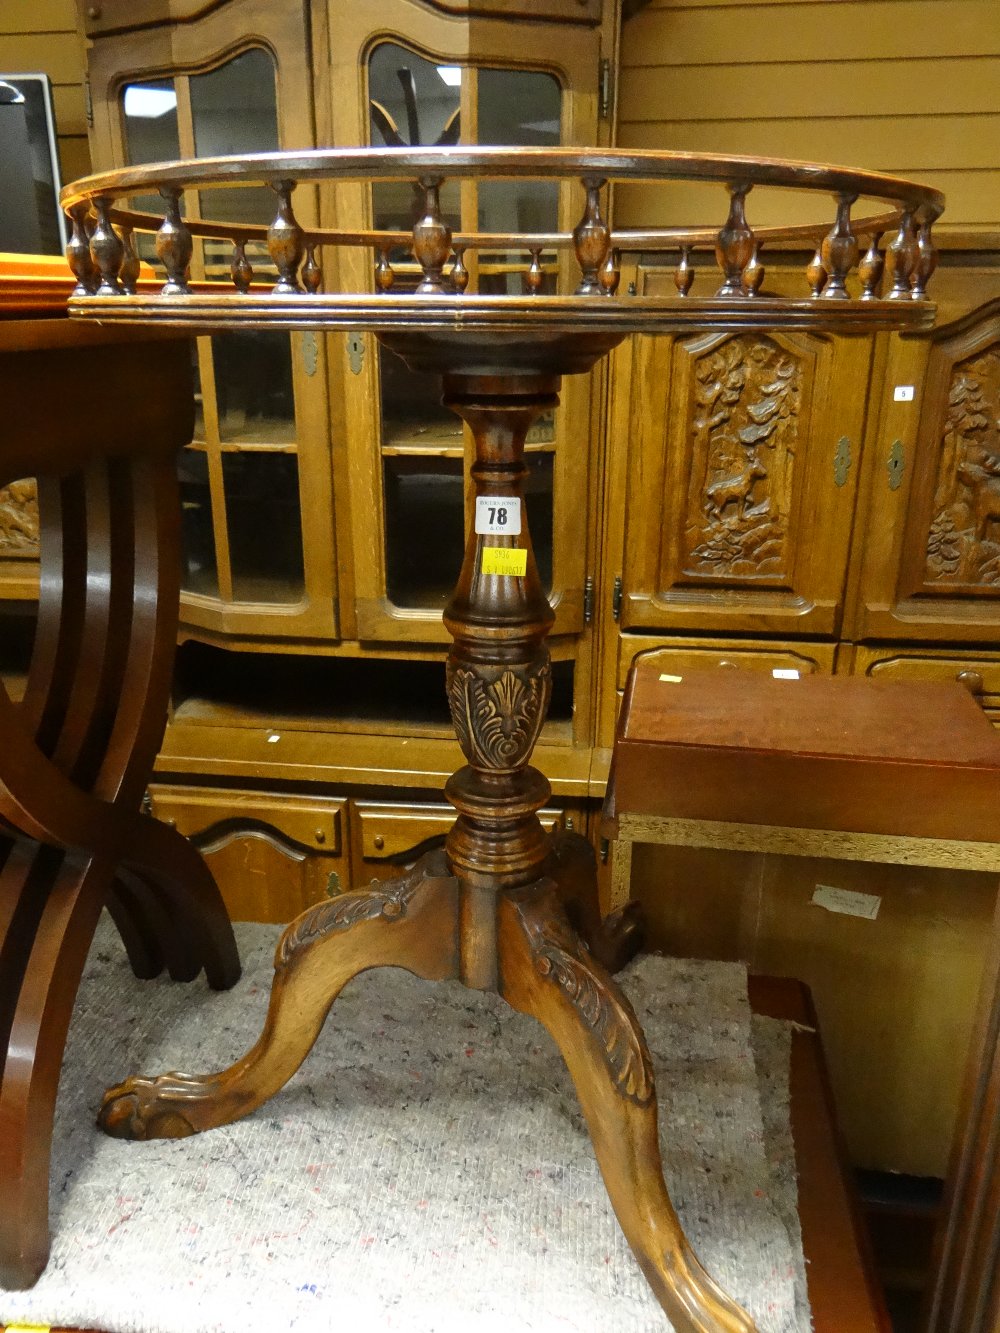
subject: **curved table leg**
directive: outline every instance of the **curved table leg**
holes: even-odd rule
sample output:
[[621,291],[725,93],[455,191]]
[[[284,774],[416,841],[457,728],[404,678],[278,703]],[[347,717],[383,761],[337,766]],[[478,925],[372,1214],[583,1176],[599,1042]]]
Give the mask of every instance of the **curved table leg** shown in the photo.
[[586,944],[591,954],[610,972],[617,972],[633,958],[642,947],[645,931],[639,904],[632,902],[603,919],[601,914],[598,894],[596,860],[593,848],[587,839],[574,832],[560,831],[552,838],[553,866],[550,873],[558,888],[560,898],[571,924]]
[[245,1117],[282,1088],[308,1055],[338,994],[351,979],[363,971],[380,966],[400,966],[429,981],[458,976],[458,882],[448,874],[443,852],[426,855],[405,877],[335,898],[305,911],[286,929],[276,949],[274,979],[266,1023],[257,1044],[241,1059],[222,1073],[199,1076],[171,1073],[154,1078],[132,1077],[107,1092],[97,1121],[108,1134],[123,1138],[183,1137]]
[[[0,1283],[13,1288],[35,1282],[48,1256],[48,1192],[52,1123],[64,1045],[80,977],[101,908],[109,904],[137,974],[153,976],[166,964],[174,978],[191,979],[204,967],[211,985],[226,988],[240,976],[235,941],[221,897],[203,860],[176,832],[138,814],[139,802],[163,734],[176,634],[179,569],[179,509],[173,450],[188,437],[163,403],[150,402],[151,418],[134,433],[146,453],[102,459],[91,437],[83,439],[78,467],[60,454],[57,467],[39,477],[39,508],[42,532],[39,620],[25,698],[15,706],[0,685],[0,823],[6,834],[0,847],[0,1195]],[[92,383],[93,370],[82,363],[74,371],[81,383]],[[172,353],[187,368],[187,350],[180,344]]]
[[[0,1285],[15,1289],[31,1286],[43,1271],[49,1255],[48,1197],[53,1117],[64,1046],[80,977],[105,894],[111,865],[90,860],[83,863],[23,842],[8,859],[2,883],[5,891],[16,873],[24,889],[14,918],[30,915],[30,948],[23,947],[28,921],[9,921],[16,951],[24,960],[18,975],[0,979],[0,1006],[3,1016],[6,1055],[0,1082],[0,1166],[4,1203],[0,1213]],[[40,900],[40,913],[31,906]]]
[[586,953],[562,909],[555,887],[549,880],[502,894],[499,906],[500,993],[516,1009],[535,1016],[555,1038],[573,1078],[608,1193],[624,1233],[651,1288],[678,1333],[754,1333],[755,1323],[714,1281],[699,1262],[683,1232],[664,1183],[659,1147],[657,1111],[652,1064],[638,1020],[615,981]]

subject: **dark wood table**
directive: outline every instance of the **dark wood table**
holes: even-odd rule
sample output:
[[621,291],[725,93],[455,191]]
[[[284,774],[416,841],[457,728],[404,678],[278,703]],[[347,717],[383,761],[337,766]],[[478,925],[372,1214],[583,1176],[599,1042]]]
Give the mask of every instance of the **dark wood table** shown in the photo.
[[166,967],[175,979],[192,979],[204,967],[212,986],[227,987],[239,977],[239,965],[231,926],[211,875],[191,846],[172,830],[138,811],[165,725],[176,632],[180,555],[175,451],[190,439],[192,406],[188,341],[78,325],[60,316],[36,317],[72,286],[59,260],[59,278],[41,262],[30,272],[0,271],[0,397],[4,412],[0,485],[37,476],[41,543],[39,613],[24,696],[16,701],[0,686],[0,1132],[0,1283],[9,1288],[30,1286],[48,1259],[48,1181],[53,1113],[68,1023],[95,925],[104,905],[111,910],[137,976],[149,977]]
[[[67,255],[78,281],[70,312],[82,319],[214,331],[244,327],[373,332],[414,371],[442,376],[443,402],[470,426],[476,454],[467,476],[475,508],[461,571],[442,618],[453,640],[445,676],[452,719],[466,762],[447,782],[444,793],[458,813],[442,850],[427,853],[408,874],[311,908],[290,925],[277,949],[269,1014],[257,1044],[229,1068],[208,1074],[134,1075],[107,1092],[100,1120],[109,1133],[130,1138],[173,1137],[209,1130],[248,1114],[281,1088],[308,1053],[341,989],[356,974],[373,966],[399,965],[430,981],[456,977],[536,1017],[553,1036],[573,1077],[611,1203],[652,1289],[677,1333],[753,1333],[754,1323],[704,1270],[681,1229],[662,1176],[652,1063],[637,1018],[609,972],[636,940],[630,917],[601,922],[593,851],[579,834],[548,837],[537,816],[550,794],[549,782],[529,761],[548,710],[552,677],[546,638],[554,618],[535,564],[525,502],[525,439],[534,420],[557,405],[562,377],[587,372],[630,332],[807,328],[827,334],[928,327],[934,316],[925,291],[936,262],[931,229],[945,202],[938,191],[894,178],[826,166],[675,153],[461,146],[438,148],[332,149],[147,165],[99,175],[66,187],[61,200],[74,225]],[[572,232],[505,235],[450,230],[440,193],[447,181],[480,178],[570,183],[578,190],[583,212]],[[762,295],[759,246],[777,239],[774,228],[755,234],[744,213],[748,191],[773,185],[833,193],[837,205],[832,227],[810,235],[821,249],[800,299]],[[602,193],[610,182],[708,181],[725,184],[726,212],[722,227],[614,233],[603,215]],[[385,180],[405,184],[412,199],[413,226],[408,233],[304,228],[294,214],[293,191],[338,181],[366,187]],[[685,264],[689,244],[712,244],[723,282],[712,297],[690,297],[690,282],[679,272],[678,297],[618,297],[619,250],[680,245]],[[275,192],[276,212],[269,228],[209,218],[217,189],[263,183]],[[464,255],[499,251],[528,254],[523,293],[474,291]],[[377,256],[372,291],[326,290],[318,254],[360,246]],[[188,268],[199,238],[231,241],[231,284],[193,291]],[[153,230],[167,282],[157,295],[136,291],[135,230]],[[562,264],[570,291],[545,291],[540,254],[571,249],[579,274]],[[859,194],[885,208],[863,225],[871,240],[863,260],[850,215]],[[254,284],[245,244],[265,239],[275,285]],[[402,245],[417,263],[420,279],[398,291],[391,255]],[[157,213],[138,213],[129,205],[137,194],[164,201]],[[207,215],[186,219],[182,204],[196,189]],[[896,233],[883,258],[876,239],[892,228]],[[884,266],[892,276],[884,300],[879,291]]]

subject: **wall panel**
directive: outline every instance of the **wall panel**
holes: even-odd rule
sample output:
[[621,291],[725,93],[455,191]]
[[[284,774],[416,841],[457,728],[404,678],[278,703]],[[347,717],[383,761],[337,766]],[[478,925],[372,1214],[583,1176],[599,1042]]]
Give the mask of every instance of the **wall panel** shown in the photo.
[[[625,147],[676,147],[687,151],[732,152],[823,160],[928,179],[948,193],[947,226],[988,232],[1000,228],[1000,173],[991,154],[1000,122],[1000,5],[993,0],[881,0],[876,4],[845,0],[760,0],[738,6],[725,0],[654,0],[623,26],[618,138]],[[650,222],[657,210],[674,205],[671,193],[622,191],[618,219],[623,225]],[[786,207],[781,221],[813,221],[816,215],[806,200]],[[710,215],[684,204],[678,222],[715,221],[716,202]],[[754,215],[751,205],[749,218],[762,225],[779,219]]]
[[24,73],[41,72],[48,75],[53,85],[53,100],[62,178],[64,183],[90,171],[90,157],[87,134],[84,82],[85,57],[83,37],[77,26],[77,15],[73,0],[0,0],[0,71]]

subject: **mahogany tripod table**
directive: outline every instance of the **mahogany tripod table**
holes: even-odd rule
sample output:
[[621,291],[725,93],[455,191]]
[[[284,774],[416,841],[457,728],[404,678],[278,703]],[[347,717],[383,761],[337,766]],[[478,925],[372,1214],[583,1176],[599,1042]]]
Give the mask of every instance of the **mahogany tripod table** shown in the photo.
[[[107,173],[66,188],[63,202],[75,225],[68,255],[78,281],[71,314],[205,331],[238,327],[373,331],[413,369],[443,376],[444,402],[469,424],[475,438],[475,513],[459,581],[443,616],[453,640],[446,683],[453,720],[467,763],[447,782],[446,795],[459,813],[442,850],[427,853],[407,875],[311,908],[290,924],[277,948],[275,981],[263,1034],[249,1053],[220,1074],[132,1077],[106,1094],[100,1120],[109,1133],[133,1138],[185,1136],[246,1116],[281,1088],[306,1057],[343,985],[364,969],[394,964],[427,979],[459,978],[470,987],[494,991],[547,1026],[570,1068],[617,1217],[650,1285],[678,1333],[751,1333],[754,1321],[706,1274],[682,1232],[662,1178],[652,1066],[638,1021],[609,972],[635,939],[632,915],[601,924],[592,851],[578,835],[546,836],[537,817],[550,785],[528,762],[545,717],[552,683],[545,638],[554,617],[539,580],[524,512],[524,437],[537,416],[555,405],[562,375],[585,372],[630,332],[804,328],[831,333],[927,328],[934,316],[924,292],[935,263],[930,227],[944,205],[940,193],[892,177],[753,159],[566,149],[454,148],[331,150],[173,163]],[[445,178],[478,176],[581,181],[584,214],[573,232],[520,235],[451,232],[441,214],[439,191]],[[611,182],[717,181],[729,190],[728,214],[720,229],[612,232],[602,214],[602,193]],[[398,181],[412,184],[415,220],[410,233],[308,230],[296,221],[291,198],[297,184]],[[745,219],[745,197],[755,185],[832,192],[837,203],[834,225],[754,232]],[[272,227],[183,219],[181,193],[195,189],[204,203],[218,186],[270,184],[278,199]],[[760,244],[779,237],[821,244],[801,300],[763,294]],[[618,253],[679,248],[676,298],[618,298]],[[525,254],[524,294],[469,293],[469,250]],[[373,293],[325,292],[317,251],[331,250],[331,275],[344,246],[367,246],[376,256]],[[187,269],[198,236],[232,241],[232,286],[191,290]],[[152,297],[135,291],[134,229],[154,230],[168,282]],[[692,298],[690,252],[714,248],[723,279],[715,296]],[[266,240],[276,282],[257,286],[245,248]],[[401,292],[390,253],[405,245],[416,262],[416,288]],[[158,191],[166,202],[163,218],[123,207],[121,201]],[[546,293],[541,254],[554,255],[567,293]],[[850,208],[860,194],[879,200],[882,211],[852,225]],[[877,241],[890,228],[888,296],[879,295],[885,261]],[[855,276],[860,251],[855,225],[870,241]],[[566,282],[573,253],[580,270]]]
[[[40,528],[40,610],[24,693],[17,702],[0,686],[0,1284],[10,1289],[32,1285],[48,1259],[48,1183],[53,1113],[67,1029],[83,966],[100,912],[109,906],[137,976],[154,977],[166,966],[175,979],[191,980],[204,967],[211,985],[227,988],[239,978],[239,964],[229,919],[211,875],[191,845],[172,830],[138,811],[164,729],[176,634],[179,567],[179,508],[174,453],[191,433],[190,360],[185,340],[74,325],[64,317],[31,318],[46,304],[44,279],[3,282],[0,327],[0,396],[4,412],[0,485],[22,482],[24,536]],[[23,482],[37,477],[37,513]],[[71,284],[60,278],[62,303]]]

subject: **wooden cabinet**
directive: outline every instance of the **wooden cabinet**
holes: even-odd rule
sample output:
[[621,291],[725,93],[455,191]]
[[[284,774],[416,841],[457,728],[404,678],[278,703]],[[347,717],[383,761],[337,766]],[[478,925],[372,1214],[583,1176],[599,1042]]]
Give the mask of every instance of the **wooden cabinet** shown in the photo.
[[[437,380],[412,373],[371,336],[251,331],[198,339],[194,358],[197,404],[195,437],[180,460],[186,545],[178,690],[160,765],[165,775],[203,780],[318,781],[440,789],[457,756],[444,700],[442,608],[459,571],[471,511],[464,473],[472,442],[459,419],[440,406]],[[190,0],[109,0],[98,9],[80,4],[88,37],[95,169],[157,159],[318,145],[458,142],[576,144],[611,141],[613,109],[605,71],[618,43],[618,0],[494,0],[473,6],[458,0],[307,0],[225,0],[209,6]],[[527,505],[539,567],[557,614],[552,637],[556,699],[539,756],[561,794],[588,792],[592,740],[594,647],[587,597],[597,560],[600,376],[567,378],[559,405],[530,439]],[[572,229],[581,201],[543,183],[519,201],[516,217],[504,183],[451,182],[441,196],[454,227]],[[410,191],[386,182],[372,189],[340,184],[296,192],[295,211],[305,225],[409,227]],[[358,250],[321,254],[327,284],[351,290],[374,290],[373,256]],[[525,257],[500,252],[467,257],[474,276],[487,291],[521,291]],[[275,207],[271,190],[239,191],[242,215],[268,223]],[[228,270],[229,256],[208,240],[193,255],[193,277]],[[389,254],[398,290],[416,281],[413,258],[402,248]],[[246,246],[256,277],[266,279],[271,264],[263,246]],[[548,284],[570,260],[553,250],[540,256]],[[201,200],[191,191],[184,206],[197,217]],[[416,738],[404,754],[400,736]]]
[[[944,318],[932,335],[917,339],[893,338],[885,351],[885,370],[873,409],[878,411],[866,477],[869,540],[859,556],[859,586],[850,626],[852,638],[967,643],[995,641],[1000,624],[1000,295],[954,319]],[[912,401],[898,401],[899,390],[912,391]],[[982,295],[999,286],[995,276]]]
[[151,786],[146,804],[149,813],[175,826],[197,846],[214,873],[231,916],[237,920],[284,923],[309,906],[348,888],[347,802],[341,798],[313,796],[299,797],[292,794],[158,784]]
[[[625,630],[653,628],[688,633],[760,633],[836,636],[841,624],[872,344],[865,336],[831,338],[805,334],[742,332],[681,339],[638,337],[616,368],[627,373],[619,392],[628,395],[629,490],[645,498],[628,506],[625,525],[620,622]],[[641,292],[665,294],[673,272],[639,267],[636,282]]]

